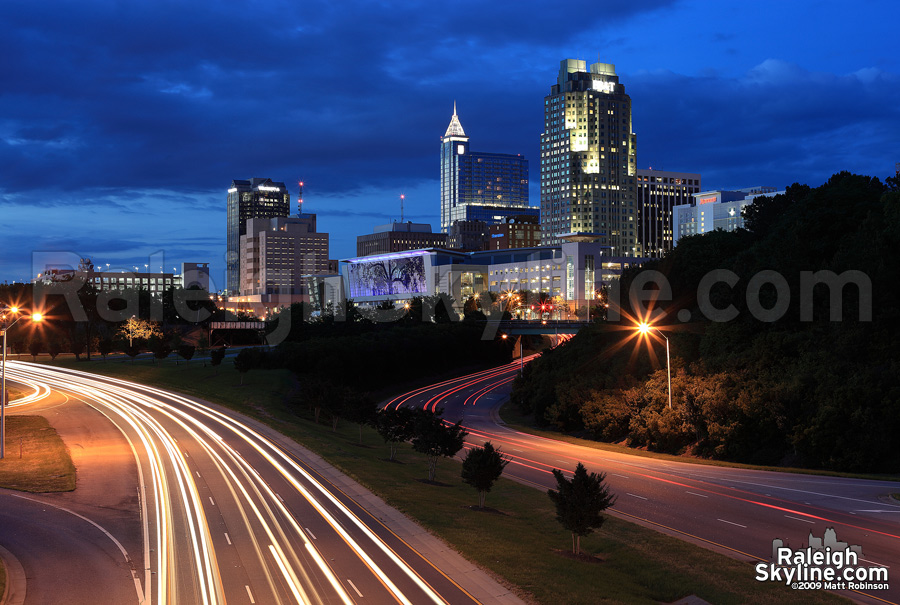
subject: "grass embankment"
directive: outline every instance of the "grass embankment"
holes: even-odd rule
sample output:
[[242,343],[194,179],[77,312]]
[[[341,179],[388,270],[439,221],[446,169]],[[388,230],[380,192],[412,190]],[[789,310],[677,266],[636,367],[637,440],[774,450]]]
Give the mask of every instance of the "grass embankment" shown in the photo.
[[556,522],[551,500],[542,492],[502,478],[487,498],[486,504],[495,512],[481,512],[468,508],[477,503],[477,493],[460,480],[460,465],[447,459],[439,462],[436,479],[441,485],[423,484],[427,471],[427,460],[405,444],[398,452],[399,462],[387,462],[388,449],[374,431],[364,428],[360,445],[358,427],[342,421],[337,432],[332,432],[327,418],[319,426],[306,418],[298,418],[283,404],[292,382],[288,372],[254,370],[245,375],[243,386],[239,386],[239,375],[226,360],[219,372],[194,361],[187,365],[167,361],[156,367],[151,362],[123,363],[114,362],[66,365],[189,393],[222,404],[259,419],[315,451],[456,548],[462,554],[534,597],[537,602],[559,604],[618,602],[641,603],[670,602],[693,593],[712,603],[790,602],[795,603],[836,603],[841,599],[822,592],[794,592],[780,586],[755,582],[752,566],[618,519],[609,517],[601,530],[582,540],[582,550],[600,558],[602,562],[577,561],[560,554],[571,548],[570,535]]
[[5,458],[0,461],[0,487],[28,492],[58,492],[75,490],[77,473],[65,445],[55,430],[46,419],[40,416],[25,416],[9,415],[6,419],[6,444]]

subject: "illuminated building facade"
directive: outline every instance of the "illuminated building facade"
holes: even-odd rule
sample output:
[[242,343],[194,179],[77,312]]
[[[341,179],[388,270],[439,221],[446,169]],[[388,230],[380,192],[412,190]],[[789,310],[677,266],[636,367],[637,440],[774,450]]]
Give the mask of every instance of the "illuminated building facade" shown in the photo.
[[283,182],[275,182],[267,178],[254,178],[247,180],[233,180],[228,190],[227,203],[226,287],[229,294],[237,294],[240,289],[240,237],[246,233],[246,221],[253,218],[269,219],[279,217],[287,217],[290,213],[290,195]]
[[505,222],[488,227],[489,235],[488,249],[493,250],[516,248],[532,248],[540,245],[541,231],[538,217],[526,216],[514,216],[508,218]]
[[302,294],[305,283],[303,276],[311,274],[325,274],[330,272],[328,233],[316,233],[316,214],[304,214],[296,217],[252,218],[246,222],[246,233],[240,237],[240,297],[271,294]]
[[469,150],[469,140],[460,123],[454,103],[454,112],[441,143],[441,232],[448,233],[451,224],[458,220],[487,220],[482,216],[467,216],[466,208],[472,206],[481,206],[488,215],[500,214],[505,215],[512,214],[511,209],[528,208],[528,161],[519,155],[478,152]]
[[383,254],[418,249],[437,247],[445,247],[447,242],[447,235],[443,233],[433,233],[430,224],[413,223],[408,221],[398,223],[396,222],[375,227],[372,234],[368,234],[357,236],[357,256],[367,256],[375,254]]
[[701,174],[662,171],[650,169],[636,170],[638,215],[637,223],[638,235],[638,243],[645,258],[660,258],[669,250],[673,249],[673,210],[675,206],[689,204],[693,201],[693,195],[701,190]]
[[755,198],[763,196],[769,197],[786,193],[782,191],[776,191],[774,187],[759,186],[737,190],[723,190],[695,193],[690,204],[675,206],[673,210],[675,227],[672,244],[677,245],[680,238],[716,230],[733,231],[744,226],[742,211],[744,207],[751,204]]
[[561,63],[557,81],[544,101],[545,127],[541,137],[541,224],[543,245],[555,245],[565,241],[595,242],[609,247],[612,254],[619,256],[640,256],[637,229],[636,172],[636,136],[632,130],[631,100],[620,83],[613,64],[595,63],[587,69],[584,60],[565,59]]

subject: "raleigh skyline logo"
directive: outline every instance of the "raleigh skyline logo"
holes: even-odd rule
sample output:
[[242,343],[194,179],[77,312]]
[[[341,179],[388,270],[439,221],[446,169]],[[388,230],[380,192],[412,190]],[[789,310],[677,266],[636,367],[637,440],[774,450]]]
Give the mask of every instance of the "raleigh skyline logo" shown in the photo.
[[796,590],[824,589],[829,590],[889,590],[888,575],[888,568],[881,566],[861,567],[862,547],[839,541],[834,528],[826,528],[823,537],[817,537],[810,531],[807,548],[795,550],[785,545],[784,541],[778,538],[773,540],[772,553],[772,561],[768,563],[762,562],[755,566],[756,573],[755,580],[762,582],[768,581],[781,582]]

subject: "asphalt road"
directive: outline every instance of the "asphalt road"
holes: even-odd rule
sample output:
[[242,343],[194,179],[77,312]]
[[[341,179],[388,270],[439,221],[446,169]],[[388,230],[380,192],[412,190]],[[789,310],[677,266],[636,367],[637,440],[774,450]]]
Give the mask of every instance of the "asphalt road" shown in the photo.
[[[526,434],[505,427],[496,412],[508,398],[512,380],[519,371],[519,360],[508,365],[413,391],[386,404],[444,409],[444,419],[453,422],[461,419],[469,432],[468,447],[490,441],[511,459],[504,475],[543,490],[557,487],[551,469],[562,469],[569,477],[579,461],[590,471],[607,473],[607,481],[618,498],[612,513],[753,563],[770,561],[776,537],[794,549],[808,546],[810,535],[823,538],[826,528],[834,528],[838,540],[862,547],[862,567],[888,567],[889,590],[837,591],[857,601],[876,603],[900,603],[900,506],[887,495],[900,491],[900,483],[892,482],[708,466],[600,450]],[[756,575],[748,565],[748,574]]]
[[[57,527],[40,527],[44,510],[29,505],[16,512],[27,533],[20,538],[2,531],[0,541],[22,561],[30,585],[26,603],[74,602],[237,603],[472,603],[477,601],[457,583],[360,506],[341,489],[304,462],[273,432],[254,422],[185,397],[152,388],[80,372],[12,362],[7,369],[10,378],[34,385],[35,393],[52,392],[51,398],[28,404],[30,408],[60,406],[59,413],[74,419],[73,402],[83,401],[81,414],[104,415],[116,429],[93,439],[92,447],[137,470],[122,479],[135,495],[130,509],[141,511],[129,534],[127,519],[120,519],[125,540],[119,554],[109,538],[87,522],[92,541],[76,535],[70,548],[63,543],[59,548],[39,531],[64,532],[68,526],[62,512]],[[114,568],[121,571],[115,588],[94,593],[95,601],[62,601],[46,597],[54,591],[52,573],[86,591],[102,588],[93,578],[112,577]],[[54,561],[72,557],[91,569],[57,567],[55,572],[44,573],[43,560]],[[97,505],[89,517],[100,527],[107,518]],[[112,501],[128,490],[107,485]],[[72,427],[97,426],[99,422],[71,420]],[[31,550],[32,540],[42,540],[43,550]],[[87,508],[99,495],[83,496]]]

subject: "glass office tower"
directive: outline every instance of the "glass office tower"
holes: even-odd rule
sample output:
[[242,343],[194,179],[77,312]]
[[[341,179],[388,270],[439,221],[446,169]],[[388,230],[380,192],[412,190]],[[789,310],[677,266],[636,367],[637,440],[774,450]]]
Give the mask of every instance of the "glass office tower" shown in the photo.
[[441,144],[441,232],[446,233],[453,222],[467,219],[466,207],[479,206],[489,209],[484,212],[505,216],[518,213],[514,209],[528,208],[528,161],[520,155],[478,152],[469,150],[469,137],[465,134],[458,117],[454,102],[454,112]]
[[625,92],[612,64],[594,63],[587,70],[585,61],[567,59],[561,61],[558,80],[544,100],[545,129],[541,136],[541,236],[543,245],[557,245],[566,241],[596,242],[608,246],[613,256],[640,256],[637,234],[636,177],[636,136],[632,130],[631,99]]
[[226,263],[226,282],[228,295],[238,295],[240,287],[240,237],[246,234],[246,220],[254,218],[266,218],[287,217],[290,213],[290,195],[283,182],[275,182],[267,178],[254,178],[247,180],[233,180],[227,196],[227,240]]

